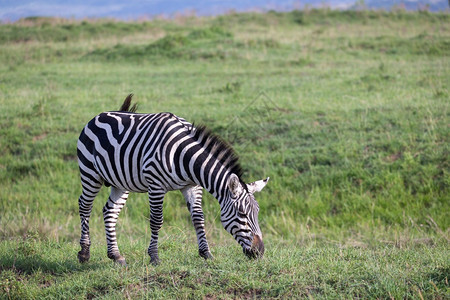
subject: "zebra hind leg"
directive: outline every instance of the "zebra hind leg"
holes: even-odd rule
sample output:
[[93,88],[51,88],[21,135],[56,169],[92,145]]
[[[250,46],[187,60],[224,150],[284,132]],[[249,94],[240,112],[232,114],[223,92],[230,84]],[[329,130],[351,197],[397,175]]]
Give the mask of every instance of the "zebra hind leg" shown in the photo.
[[109,258],[113,260],[117,263],[121,265],[126,265],[125,259],[120,253],[118,247],[116,235],[116,225],[120,212],[125,204],[129,194],[129,192],[120,190],[120,189],[111,186],[111,192],[108,200],[103,208],[103,212],[107,244],[107,254]]
[[80,243],[81,249],[78,253],[78,257],[80,264],[89,261],[90,257],[90,246],[91,244],[89,232],[89,221],[94,199],[96,197],[102,186],[101,181],[85,178],[82,172],[81,176],[82,180],[82,185],[83,189],[78,201],[79,207],[79,213],[81,221],[81,234]]
[[189,210],[191,215],[191,219],[194,226],[196,232],[199,250],[199,255],[205,259],[214,259],[210,251],[208,243],[206,238],[204,222],[204,214],[202,208],[202,196],[203,188],[200,186],[195,186],[193,187],[188,187],[182,190],[184,196]]

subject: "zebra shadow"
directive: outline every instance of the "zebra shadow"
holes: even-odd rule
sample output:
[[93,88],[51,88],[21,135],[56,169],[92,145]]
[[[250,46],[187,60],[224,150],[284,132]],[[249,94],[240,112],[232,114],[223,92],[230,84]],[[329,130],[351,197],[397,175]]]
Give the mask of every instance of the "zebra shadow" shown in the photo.
[[53,257],[50,255],[31,253],[27,255],[14,255],[14,253],[0,253],[0,271],[5,271],[9,270],[18,275],[32,275],[38,273],[43,273],[53,275],[59,275],[71,273],[71,274],[79,272],[85,272],[89,270],[99,269],[104,263],[92,261],[84,264],[79,263],[75,253],[68,253],[67,258],[62,259]]

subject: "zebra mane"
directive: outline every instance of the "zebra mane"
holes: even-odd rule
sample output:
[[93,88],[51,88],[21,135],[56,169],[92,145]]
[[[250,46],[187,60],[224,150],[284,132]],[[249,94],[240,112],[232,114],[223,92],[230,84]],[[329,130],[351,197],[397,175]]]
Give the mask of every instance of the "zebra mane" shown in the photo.
[[215,158],[219,160],[230,172],[236,174],[245,188],[246,188],[246,184],[241,180],[242,174],[243,176],[243,171],[239,163],[239,157],[229,143],[228,143],[219,136],[213,133],[204,125],[199,125],[201,126],[192,127],[191,132],[190,132],[194,139],[198,140],[203,147]]
[[130,107],[133,95],[132,93],[128,95],[124,101],[119,111],[126,112],[130,112],[135,113],[137,110],[138,106],[136,103],[132,105],[130,109]]
[[[243,171],[239,163],[239,157],[229,143],[228,143],[219,136],[214,133],[204,125],[194,127],[193,123],[188,130],[189,134],[203,146],[214,158],[219,160],[223,165],[226,168],[232,173],[236,174],[243,185],[246,190],[247,188],[246,184],[242,180]],[[131,106],[133,94],[129,94],[124,101],[119,111],[135,113],[138,107],[136,103]]]

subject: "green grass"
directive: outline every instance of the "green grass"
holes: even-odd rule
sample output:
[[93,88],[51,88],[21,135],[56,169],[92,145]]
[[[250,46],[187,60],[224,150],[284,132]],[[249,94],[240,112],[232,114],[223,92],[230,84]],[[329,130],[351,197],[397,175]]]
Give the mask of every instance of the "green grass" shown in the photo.
[[68,253],[75,253],[79,248],[74,244],[61,243],[29,237],[25,240],[7,241],[1,245],[2,265],[9,265],[0,273],[1,285],[5,297],[17,299],[49,297],[54,298],[94,298],[98,297],[119,298],[249,298],[268,297],[301,298],[310,296],[314,298],[419,298],[423,296],[430,298],[448,298],[448,257],[445,253],[447,247],[420,243],[405,246],[383,245],[368,248],[363,245],[346,245],[302,243],[269,239],[271,245],[262,260],[249,262],[236,247],[216,247],[215,260],[206,262],[196,255],[196,249],[189,239],[181,238],[175,242],[165,238],[161,244],[161,258],[166,261],[156,268],[148,263],[148,257],[144,250],[146,243],[142,239],[122,247],[128,258],[128,266],[124,268],[115,266],[104,254],[104,249],[95,245],[92,260],[87,264],[78,264]]
[[[36,17],[0,26],[0,245],[0,297],[13,298],[65,297],[70,298],[168,298],[256,298],[260,297],[365,298],[448,298],[450,205],[449,148],[450,17],[447,13],[309,10],[304,12],[231,14],[210,18],[181,17],[176,19],[129,22],[98,20],[79,21]],[[206,263],[197,254],[194,232],[181,194],[173,191],[166,196],[160,253],[162,265],[151,267],[146,251],[149,241],[148,202],[145,194],[132,194],[117,223],[119,246],[129,265],[126,269],[115,267],[107,257],[101,210],[109,194],[105,187],[94,203],[91,225],[93,243],[91,261],[83,266],[77,263],[79,224],[77,201],[81,189],[76,158],[76,141],[83,125],[99,112],[118,109],[127,94],[134,93],[142,112],[168,111],[209,127],[232,143],[238,153],[248,182],[270,176],[269,184],[257,198],[261,208],[260,223],[266,247],[266,257],[257,261],[246,260],[237,244],[220,226],[218,202],[209,195],[204,195],[207,233],[215,260]]]

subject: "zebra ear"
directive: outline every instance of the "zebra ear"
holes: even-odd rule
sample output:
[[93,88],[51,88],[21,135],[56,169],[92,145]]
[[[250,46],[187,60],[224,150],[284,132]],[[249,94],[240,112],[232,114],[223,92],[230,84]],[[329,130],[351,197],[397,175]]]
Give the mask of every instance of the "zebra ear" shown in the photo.
[[269,177],[265,178],[267,179],[257,181],[247,184],[248,191],[252,193],[259,192],[264,188],[269,180]]
[[241,194],[242,192],[242,187],[239,180],[238,176],[233,173],[228,180],[228,186],[233,196],[237,196]]

